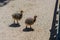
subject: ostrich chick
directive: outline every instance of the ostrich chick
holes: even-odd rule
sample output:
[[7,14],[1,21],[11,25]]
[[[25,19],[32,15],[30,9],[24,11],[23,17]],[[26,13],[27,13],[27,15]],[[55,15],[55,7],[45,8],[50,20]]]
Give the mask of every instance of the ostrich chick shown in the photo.
[[20,13],[16,13],[12,15],[13,20],[14,18],[14,24],[16,19],[17,23],[18,25],[18,20],[20,20],[21,19],[23,14],[23,10],[21,10]]
[[36,21],[37,16],[34,16],[34,18],[27,18],[25,21],[26,27],[27,29],[27,25],[29,25],[31,29],[31,25],[34,24],[35,20]]

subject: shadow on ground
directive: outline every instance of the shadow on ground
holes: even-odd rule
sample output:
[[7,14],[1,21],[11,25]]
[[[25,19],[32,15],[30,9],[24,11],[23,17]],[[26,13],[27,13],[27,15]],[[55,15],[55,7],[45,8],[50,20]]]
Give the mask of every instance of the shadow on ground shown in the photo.
[[23,31],[26,32],[34,31],[34,29],[32,28],[24,28]]
[[52,26],[50,30],[50,36],[49,40],[56,40],[57,38],[57,28],[56,23],[57,25],[58,20],[56,20],[56,15],[57,17],[58,12],[57,12],[58,0],[56,0],[56,2],[54,12],[52,24]]
[[58,40],[60,40],[60,13],[59,15],[59,25],[58,36]]
[[0,7],[2,7],[10,2],[10,0],[0,0]]
[[10,25],[8,26],[10,27],[20,27],[22,25],[14,23]]

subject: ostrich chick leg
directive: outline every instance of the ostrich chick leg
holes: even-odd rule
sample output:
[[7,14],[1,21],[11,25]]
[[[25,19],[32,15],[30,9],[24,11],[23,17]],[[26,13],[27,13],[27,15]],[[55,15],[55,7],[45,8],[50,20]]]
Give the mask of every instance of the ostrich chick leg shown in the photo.
[[14,25],[15,23],[15,18],[14,20]]
[[17,19],[17,24],[19,24],[18,21]]
[[30,27],[31,29],[31,24]]
[[26,27],[27,29],[27,24]]

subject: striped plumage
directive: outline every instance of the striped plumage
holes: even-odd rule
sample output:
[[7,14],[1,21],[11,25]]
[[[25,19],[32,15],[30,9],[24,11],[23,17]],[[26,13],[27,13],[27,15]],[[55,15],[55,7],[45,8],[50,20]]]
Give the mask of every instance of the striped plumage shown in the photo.
[[36,20],[37,16],[34,16],[34,18],[27,18],[25,21],[26,27],[27,29],[27,25],[29,25],[31,29],[31,25],[33,25]]
[[21,19],[23,15],[23,11],[21,9],[20,13],[16,13],[12,15],[13,20],[14,18],[14,24],[16,19],[18,24],[18,20],[20,20]]
[[17,20],[20,20],[22,18],[22,14],[16,13],[12,15],[13,18]]

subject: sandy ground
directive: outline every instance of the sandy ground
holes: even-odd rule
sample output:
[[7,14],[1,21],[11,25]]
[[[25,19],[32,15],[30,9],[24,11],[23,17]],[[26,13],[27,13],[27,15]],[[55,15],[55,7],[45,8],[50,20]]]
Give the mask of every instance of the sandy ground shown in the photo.
[[[12,1],[11,1],[6,5],[2,7],[0,7],[0,40],[49,40],[50,35],[50,31],[52,24],[53,17],[55,4],[55,0],[14,0]],[[9,24],[10,26],[13,22],[13,20],[11,15],[15,13],[21,11],[19,10],[23,10],[24,11],[23,16],[23,17],[19,22],[21,26],[19,27],[9,27]],[[36,21],[32,26],[32,28],[35,30],[33,31],[29,32],[25,32],[22,30],[26,27],[25,23],[25,19],[29,17],[32,17],[33,19],[34,15],[37,15],[37,20]]]

